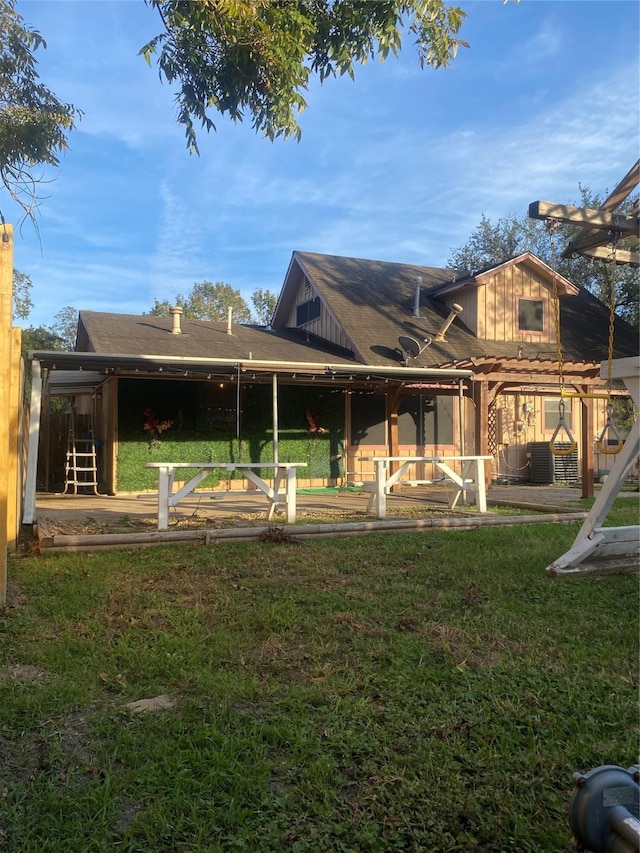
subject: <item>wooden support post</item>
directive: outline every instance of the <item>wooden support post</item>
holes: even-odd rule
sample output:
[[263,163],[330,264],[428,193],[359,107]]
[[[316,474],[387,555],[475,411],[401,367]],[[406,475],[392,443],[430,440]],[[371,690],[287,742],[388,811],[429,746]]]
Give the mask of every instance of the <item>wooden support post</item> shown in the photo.
[[21,371],[21,328],[11,328],[10,333],[10,386],[9,390],[8,431],[9,450],[8,465],[7,500],[7,547],[13,549],[17,548],[20,523],[20,515],[22,499],[21,454],[21,439],[19,427],[19,418],[22,402]]
[[118,430],[119,415],[118,408],[118,378],[110,378],[103,387],[103,405],[106,409],[107,413],[106,434],[109,438],[109,442],[105,448],[105,456],[107,468],[107,474],[108,490],[111,495],[115,494],[117,489],[117,462],[119,437]]
[[353,451],[352,438],[352,391],[346,390],[344,397],[345,435],[343,465],[343,484],[347,484],[351,476],[355,476],[355,455]]
[[595,455],[593,435],[594,437],[594,423],[593,400],[586,398],[581,398],[581,442],[582,446],[581,463],[581,472],[582,498],[593,498],[595,493],[594,478]]
[[[398,410],[401,397],[400,398],[401,385],[393,393],[389,393],[386,398],[387,402],[388,440],[388,454],[391,456],[399,456]],[[391,463],[391,473],[394,473],[398,466],[397,463]]]
[[[472,384],[473,394],[473,398],[475,406],[475,446],[474,455],[483,456],[489,456],[489,439],[488,430],[489,420],[488,416],[490,399],[489,395],[488,382],[481,380],[475,380]],[[491,482],[491,462],[487,461],[485,465],[486,482]]]
[[12,467],[9,461],[10,446],[9,437],[11,418],[10,412],[12,297],[13,275],[13,226],[3,225],[0,238],[0,605],[6,604],[7,582],[8,508],[9,478]]

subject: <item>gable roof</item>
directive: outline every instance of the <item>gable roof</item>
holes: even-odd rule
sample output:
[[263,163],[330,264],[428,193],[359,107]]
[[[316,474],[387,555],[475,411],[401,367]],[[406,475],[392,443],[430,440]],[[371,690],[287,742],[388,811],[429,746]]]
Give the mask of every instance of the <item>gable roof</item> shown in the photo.
[[[403,357],[397,338],[402,335],[413,337],[420,342],[429,336],[433,342],[411,363],[414,367],[453,364],[473,358],[517,358],[523,344],[518,341],[494,341],[477,338],[464,323],[464,315],[457,317],[446,332],[446,341],[432,340],[449,315],[449,308],[441,296],[454,282],[455,270],[295,251],[273,319],[273,325],[279,327],[289,315],[296,288],[296,269],[302,272],[312,284],[330,316],[337,322],[349,341],[357,360],[365,364],[401,362]],[[564,360],[580,363],[587,361],[599,362],[607,358],[609,316],[607,307],[586,291],[562,278],[560,309]],[[627,323],[616,317],[614,358],[636,354],[638,350],[637,334]],[[554,359],[555,345],[527,345],[528,358]],[[525,263],[533,265],[547,277],[554,272],[529,252],[507,263]],[[422,278],[418,317],[414,316],[416,278]],[[476,275],[459,279],[457,286],[475,285]],[[483,281],[504,264],[479,273],[478,277]]]
[[[287,278],[296,265],[313,285],[329,313],[339,325],[348,339],[358,361],[369,365],[381,360],[385,363],[403,361],[403,356],[397,340],[400,335],[422,339],[434,335],[442,326],[450,311],[443,301],[430,301],[426,295],[432,286],[451,280],[454,270],[295,251]],[[291,308],[286,281],[273,317],[273,327],[279,327]],[[413,317],[417,277],[422,279],[420,306],[421,317]],[[463,325],[460,321],[449,331],[448,338],[457,338]],[[425,355],[422,360],[416,360],[416,366],[429,363]],[[468,331],[462,340],[472,337]]]
[[541,281],[545,282],[550,287],[556,287],[559,295],[576,295],[580,289],[567,279],[556,272],[546,263],[530,252],[526,252],[514,258],[499,264],[491,266],[479,271],[473,271],[447,282],[433,286],[432,295],[442,295],[456,292],[470,286],[477,286],[487,283],[496,273],[510,266],[521,265],[529,267],[537,274]]

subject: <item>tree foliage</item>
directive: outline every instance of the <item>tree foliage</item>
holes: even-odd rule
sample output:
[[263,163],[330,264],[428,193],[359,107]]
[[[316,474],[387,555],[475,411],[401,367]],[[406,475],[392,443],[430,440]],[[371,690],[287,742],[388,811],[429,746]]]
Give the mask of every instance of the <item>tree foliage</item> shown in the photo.
[[54,317],[54,324],[49,329],[58,337],[61,342],[61,349],[72,352],[75,348],[77,333],[79,310],[72,306],[64,306]]
[[271,291],[262,289],[256,289],[251,296],[251,301],[253,308],[253,322],[265,326],[269,324],[277,303],[277,295]]
[[221,282],[213,283],[205,281],[200,283],[195,283],[189,295],[178,294],[173,301],[164,300],[160,301],[156,300],[149,314],[157,316],[170,316],[170,307],[177,306],[182,308],[184,318],[189,319],[196,319],[214,321],[226,321],[228,314],[228,308],[232,309],[235,322],[242,323],[247,323],[251,321],[251,312],[240,292],[227,283]]
[[[608,261],[591,259],[583,256],[568,259],[562,258],[562,250],[580,229],[576,226],[561,224],[556,227],[551,238],[544,222],[531,219],[527,216],[501,218],[495,223],[483,215],[466,244],[451,251],[447,265],[457,270],[480,271],[502,263],[527,251],[531,252],[544,261],[577,286],[586,288],[606,304],[610,304],[612,288],[616,313],[630,323],[637,326],[639,322],[639,271],[629,265],[616,265],[614,269]],[[570,203],[577,206],[598,209],[605,200],[580,185],[581,200]],[[620,214],[629,216],[637,198],[629,198],[617,209]]]
[[40,164],[58,165],[60,153],[68,148],[67,135],[73,128],[81,113],[70,104],[64,104],[40,81],[36,68],[35,50],[46,47],[46,42],[38,31],[28,27],[16,10],[16,0],[0,0],[0,179],[13,200],[33,219],[38,179],[33,175],[32,168]]
[[43,326],[35,327],[31,326],[22,330],[22,341],[21,348],[23,357],[26,358],[29,351],[56,351],[64,349],[62,339],[51,327]]
[[404,32],[416,42],[420,66],[447,66],[465,42],[456,37],[466,14],[458,7],[448,6],[444,0],[291,0],[203,0],[194,3],[183,0],[146,0],[160,12],[164,30],[139,51],[149,63],[156,57],[160,78],[179,86],[176,98],[179,122],[185,126],[188,149],[197,152],[195,123],[209,131],[216,129],[210,113],[215,110],[238,122],[250,115],[253,128],[272,140],[279,136],[300,138],[301,132],[296,117],[307,105],[304,94],[313,74],[323,81],[330,76],[354,75],[356,65],[398,54]]
[[49,326],[44,325],[36,327],[31,326],[22,330],[22,348],[24,356],[30,350],[53,351],[73,351],[75,347],[78,318],[78,310],[71,306],[66,306],[56,313],[53,324]]
[[13,274],[13,318],[23,320],[28,317],[33,307],[33,303],[31,297],[32,282],[30,276],[18,270],[14,269]]

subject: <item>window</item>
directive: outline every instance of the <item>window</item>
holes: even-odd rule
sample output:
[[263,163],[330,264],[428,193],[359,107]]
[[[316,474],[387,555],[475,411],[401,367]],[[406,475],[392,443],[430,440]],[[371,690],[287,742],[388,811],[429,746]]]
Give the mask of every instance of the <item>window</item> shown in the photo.
[[543,300],[518,299],[518,330],[522,332],[544,332],[544,305]]
[[319,317],[321,312],[321,305],[319,297],[316,297],[305,302],[297,306],[297,311],[296,322],[297,326],[303,325]]
[[[553,433],[557,428],[559,421],[559,408],[560,398],[556,397],[546,397],[544,400],[544,420],[543,427],[544,431]],[[573,429],[572,398],[563,399],[564,405],[564,421],[572,432]],[[560,434],[559,439],[564,441],[564,436]]]

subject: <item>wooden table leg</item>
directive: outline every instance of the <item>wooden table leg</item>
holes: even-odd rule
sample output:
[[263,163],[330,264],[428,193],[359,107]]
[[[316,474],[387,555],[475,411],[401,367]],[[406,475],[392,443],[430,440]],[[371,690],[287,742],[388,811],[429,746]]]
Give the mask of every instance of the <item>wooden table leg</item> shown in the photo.
[[286,493],[285,491],[287,523],[294,524],[296,520],[296,472],[294,468],[286,469]]
[[485,469],[485,465],[484,461],[479,459],[475,461],[475,470],[476,505],[479,512],[484,513],[487,511],[486,496]]
[[171,492],[173,479],[172,474],[172,470],[167,467],[162,467],[158,469],[158,530],[168,530],[168,521],[169,499]]

